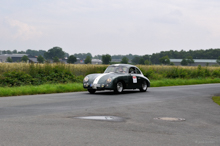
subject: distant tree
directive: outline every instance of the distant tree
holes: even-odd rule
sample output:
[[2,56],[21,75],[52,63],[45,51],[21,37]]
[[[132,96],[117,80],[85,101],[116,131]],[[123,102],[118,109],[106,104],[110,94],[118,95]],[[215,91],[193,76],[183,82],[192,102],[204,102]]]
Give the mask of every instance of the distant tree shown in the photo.
[[21,59],[21,61],[26,62],[29,60],[28,56],[24,55]]
[[175,64],[172,62],[170,62],[170,65],[173,66]]
[[109,64],[111,61],[111,56],[108,54],[104,55],[102,55],[102,60],[103,64]]
[[127,57],[124,56],[122,59],[121,63],[126,64],[128,64],[128,60],[129,61]]
[[102,55],[96,55],[95,54],[94,59],[100,59],[101,60],[102,59]]
[[45,59],[44,53],[47,51],[43,50],[39,50],[38,53],[39,51],[38,57],[40,55],[44,57]]
[[152,63],[148,60],[145,60],[144,63],[146,65],[150,65]]
[[194,61],[192,57],[193,56],[188,56],[186,60],[188,63],[190,65],[194,63]]
[[12,52],[13,54],[17,54],[17,50],[13,50]]
[[75,56],[74,55],[70,55],[67,60],[67,63],[74,64],[77,60]]
[[38,63],[44,63],[45,60],[40,54],[37,58]]
[[188,63],[186,59],[182,59],[181,64],[181,65],[186,66],[188,65]]
[[25,54],[27,53],[23,51],[19,51],[21,52],[18,52],[18,54]]
[[132,63],[135,64],[139,64],[140,56],[136,56],[132,59]]
[[55,63],[59,63],[60,62],[59,57],[55,56],[53,59],[54,64]]
[[9,50],[7,50],[6,52],[7,54],[11,54],[13,53]]
[[7,57],[6,61],[8,62],[12,62],[14,61],[10,58],[12,57]]
[[68,53],[64,52],[64,57],[69,58],[70,55]]
[[64,52],[62,49],[63,48],[58,47],[54,47],[48,50],[48,51],[44,53],[44,57],[47,59],[54,59],[55,57],[60,58],[64,58],[65,53]]
[[220,56],[219,56],[216,61],[220,66]]
[[87,56],[85,60],[84,61],[85,64],[91,64],[92,62],[91,56]]
[[144,59],[143,57],[140,57],[138,65],[139,64],[144,65],[145,60]]
[[[90,53],[77,53],[79,54],[75,53],[74,55],[75,57],[80,59],[83,60],[88,56],[90,56],[92,59],[92,54]],[[99,59],[101,58],[97,58],[95,59]],[[99,56],[101,56],[100,54]]]
[[169,65],[170,64],[170,60],[168,56],[165,56],[159,59],[159,60],[161,64]]

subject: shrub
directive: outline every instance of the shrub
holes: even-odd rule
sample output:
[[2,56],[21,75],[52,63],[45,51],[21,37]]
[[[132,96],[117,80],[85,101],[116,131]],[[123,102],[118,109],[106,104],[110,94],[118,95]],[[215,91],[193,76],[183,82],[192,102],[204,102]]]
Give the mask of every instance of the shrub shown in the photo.
[[1,86],[14,86],[29,85],[31,84],[33,78],[28,74],[25,73],[21,71],[12,71],[10,72],[11,71],[4,73],[0,78],[0,82]]

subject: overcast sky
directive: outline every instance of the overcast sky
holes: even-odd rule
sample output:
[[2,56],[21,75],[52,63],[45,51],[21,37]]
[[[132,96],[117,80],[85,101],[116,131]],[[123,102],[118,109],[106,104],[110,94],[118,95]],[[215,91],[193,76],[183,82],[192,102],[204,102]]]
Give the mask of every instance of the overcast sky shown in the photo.
[[193,50],[215,48],[220,48],[220,0],[0,0],[0,50],[11,50],[26,51],[27,49],[40,50],[48,50],[55,46],[59,46],[66,52],[70,54],[79,53],[85,53],[89,52],[93,55],[102,54],[119,54],[123,55],[131,53],[141,55],[150,54],[162,51],[175,50]]

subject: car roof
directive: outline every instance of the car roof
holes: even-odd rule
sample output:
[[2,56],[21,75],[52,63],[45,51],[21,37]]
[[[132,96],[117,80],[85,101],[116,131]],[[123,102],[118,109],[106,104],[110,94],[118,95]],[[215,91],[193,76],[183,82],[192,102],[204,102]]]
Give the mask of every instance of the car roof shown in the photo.
[[136,67],[136,66],[128,64],[113,64],[109,66],[125,66],[129,68],[130,67]]

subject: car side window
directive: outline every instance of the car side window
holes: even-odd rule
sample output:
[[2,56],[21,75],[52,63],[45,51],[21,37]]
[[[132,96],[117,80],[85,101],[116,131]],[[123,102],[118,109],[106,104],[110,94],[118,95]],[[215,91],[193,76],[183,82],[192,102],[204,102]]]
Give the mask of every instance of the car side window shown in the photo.
[[135,74],[136,72],[135,68],[134,67],[130,67],[129,72],[131,74]]
[[136,68],[136,72],[137,74],[141,74],[140,70]]

